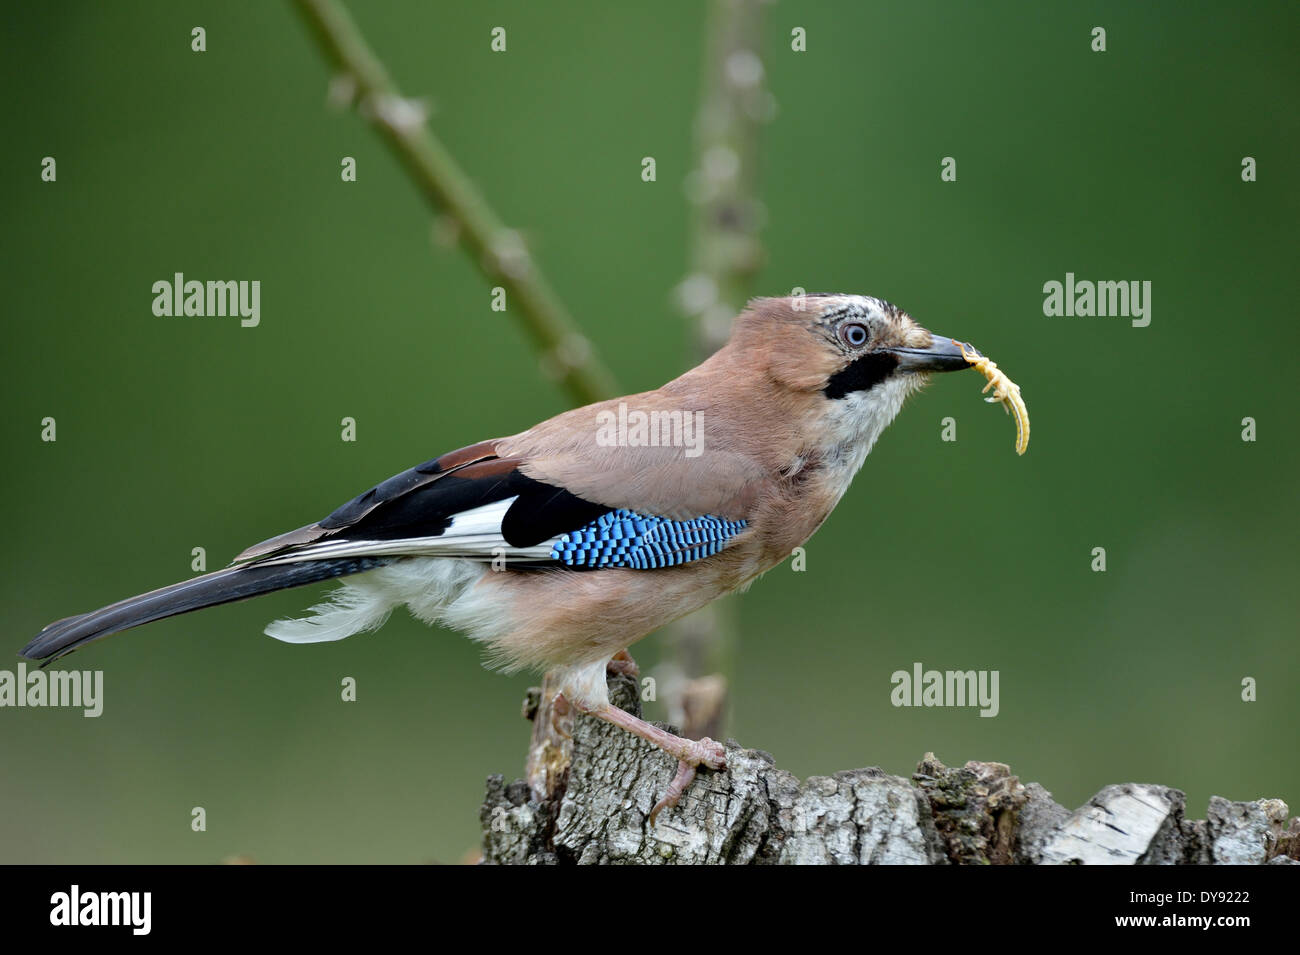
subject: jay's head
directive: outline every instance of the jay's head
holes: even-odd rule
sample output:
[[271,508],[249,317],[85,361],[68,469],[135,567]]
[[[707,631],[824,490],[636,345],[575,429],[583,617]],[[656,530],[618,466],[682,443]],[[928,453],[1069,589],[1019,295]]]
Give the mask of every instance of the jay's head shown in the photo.
[[799,395],[847,442],[865,439],[868,447],[898,412],[905,398],[923,385],[931,373],[960,370],[970,367],[957,344],[922,327],[900,308],[870,295],[811,294],[786,298],[756,299],[737,320],[730,345],[753,374],[763,374],[793,396]]
[[921,386],[930,373],[960,370],[970,367],[954,340],[931,333],[894,304],[869,296],[833,294],[810,294],[796,297],[756,299],[739,318],[733,333],[733,344],[743,350],[767,355],[767,371],[778,381],[796,391],[820,391],[828,400],[837,401],[897,383],[906,392]]

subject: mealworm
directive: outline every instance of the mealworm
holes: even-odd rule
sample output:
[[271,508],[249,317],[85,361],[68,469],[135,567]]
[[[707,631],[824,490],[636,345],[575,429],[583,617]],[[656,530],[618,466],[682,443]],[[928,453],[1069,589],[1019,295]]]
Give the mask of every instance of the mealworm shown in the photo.
[[1026,405],[1020,393],[1020,389],[993,361],[982,355],[970,345],[960,342],[954,342],[960,347],[962,358],[989,380],[980,393],[988,392],[991,387],[995,389],[993,395],[984,400],[993,403],[1002,403],[1006,411],[1014,413],[1017,429],[1016,450],[1017,454],[1023,455],[1028,445],[1030,430],[1030,424]]

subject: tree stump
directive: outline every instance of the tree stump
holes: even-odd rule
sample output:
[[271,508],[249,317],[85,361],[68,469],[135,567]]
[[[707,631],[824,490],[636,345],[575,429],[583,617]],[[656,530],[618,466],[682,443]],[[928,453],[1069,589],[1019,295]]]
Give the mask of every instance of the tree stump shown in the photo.
[[[539,799],[524,779],[507,785],[501,775],[490,776],[481,813],[484,864],[1122,864],[1300,864],[1300,820],[1288,818],[1288,806],[1277,798],[1237,803],[1213,796],[1204,820],[1187,820],[1183,792],[1156,784],[1128,783],[1106,786],[1074,813],[1055,803],[1047,790],[1035,783],[1025,785],[1002,763],[973,761],[953,769],[927,753],[910,780],[873,768],[848,770],[802,781],[775,766],[771,755],[727,741],[728,768],[720,773],[702,770],[677,807],[663,811],[653,827],[648,815],[675,772],[675,762],[656,748],[603,721],[583,716],[575,720],[568,766],[552,766],[550,794]],[[640,716],[636,682],[617,675],[609,683],[611,701]]]

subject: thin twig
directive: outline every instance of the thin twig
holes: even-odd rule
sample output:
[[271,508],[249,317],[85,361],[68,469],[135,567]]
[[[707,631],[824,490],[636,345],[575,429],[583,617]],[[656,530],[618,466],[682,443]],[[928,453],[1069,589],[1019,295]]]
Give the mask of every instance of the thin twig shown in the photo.
[[765,83],[761,49],[764,0],[713,0],[710,7],[702,92],[695,130],[695,165],[686,188],[694,207],[690,267],[680,289],[681,306],[696,321],[696,360],[702,360],[727,341],[732,317],[744,306],[752,291],[753,281],[764,259],[759,234],[766,213],[758,194],[759,132],[775,111],[774,99]]
[[[746,303],[764,256],[758,235],[765,214],[757,193],[760,126],[774,114],[774,99],[765,84],[761,52],[763,0],[713,0],[710,7],[700,105],[695,127],[695,167],[687,181],[687,193],[694,206],[690,267],[678,290],[679,303],[694,325],[694,361],[702,360],[727,341],[732,318]],[[731,602],[718,602],[677,623],[664,634],[669,648],[660,672],[669,718],[688,736],[721,738],[727,698],[727,674],[731,669],[739,637]]]
[[544,365],[580,405],[616,394],[614,380],[538,268],[516,232],[507,228],[425,122],[424,112],[417,103],[402,97],[381,61],[375,56],[344,6],[334,0],[294,0],[328,59],[341,75],[334,86],[358,106],[358,113],[378,130],[433,207],[452,221],[456,234],[488,279],[506,289],[511,314],[521,321],[542,354]]

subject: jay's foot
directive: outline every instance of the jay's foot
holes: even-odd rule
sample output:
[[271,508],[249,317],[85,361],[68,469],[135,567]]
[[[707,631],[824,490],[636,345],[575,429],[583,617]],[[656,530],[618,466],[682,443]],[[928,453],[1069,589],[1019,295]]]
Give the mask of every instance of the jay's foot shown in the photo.
[[652,826],[662,809],[675,806],[686,789],[694,779],[698,768],[702,765],[714,771],[726,769],[726,753],[723,745],[707,737],[699,740],[692,740],[677,736],[644,721],[608,703],[589,706],[574,700],[571,705],[583,712],[615,724],[653,744],[678,760],[678,769],[664,796],[653,808],[649,816]]
[[691,758],[680,758],[677,772],[664,795],[653,808],[649,815],[649,823],[653,826],[661,809],[676,807],[681,796],[694,779],[699,765],[704,765],[713,770],[726,769],[725,747],[713,740],[705,737],[697,741],[683,740],[696,749]]

